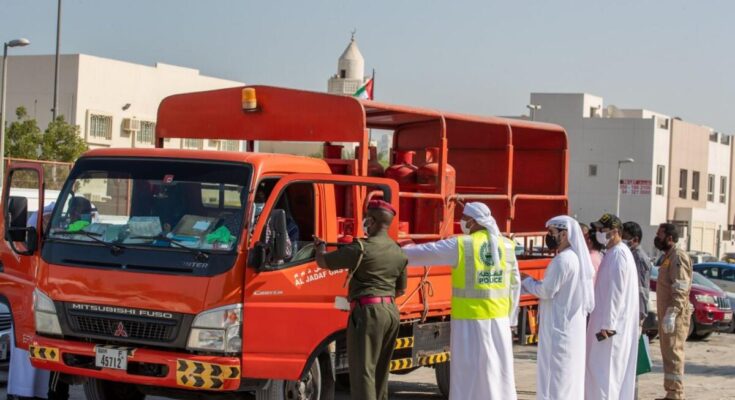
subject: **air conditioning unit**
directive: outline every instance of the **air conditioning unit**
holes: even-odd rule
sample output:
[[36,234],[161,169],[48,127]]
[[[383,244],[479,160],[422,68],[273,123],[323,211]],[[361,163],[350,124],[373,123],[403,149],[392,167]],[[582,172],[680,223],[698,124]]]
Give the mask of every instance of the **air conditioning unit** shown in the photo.
[[140,120],[138,120],[134,118],[124,118],[123,121],[123,130],[129,132],[136,132],[140,130]]
[[725,241],[731,241],[733,240],[735,236],[733,233],[733,231],[723,231],[722,234],[722,240]]

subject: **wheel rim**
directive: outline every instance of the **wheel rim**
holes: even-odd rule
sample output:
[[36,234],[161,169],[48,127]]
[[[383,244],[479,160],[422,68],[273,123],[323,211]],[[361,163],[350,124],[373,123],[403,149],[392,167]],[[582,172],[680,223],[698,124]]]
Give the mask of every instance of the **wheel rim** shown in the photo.
[[287,400],[318,400],[320,393],[320,373],[319,366],[316,361],[315,361],[303,380],[293,381],[286,381],[284,388],[284,398]]

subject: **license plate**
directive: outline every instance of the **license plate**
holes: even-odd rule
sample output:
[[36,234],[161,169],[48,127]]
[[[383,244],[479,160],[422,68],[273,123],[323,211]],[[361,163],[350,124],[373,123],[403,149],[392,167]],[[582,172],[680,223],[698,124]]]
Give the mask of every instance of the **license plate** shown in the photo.
[[97,346],[95,349],[95,363],[96,367],[114,369],[127,370],[128,354],[128,350],[124,349],[110,348],[109,347]]
[[723,318],[723,322],[730,322],[732,320],[733,314],[731,313],[725,313]]

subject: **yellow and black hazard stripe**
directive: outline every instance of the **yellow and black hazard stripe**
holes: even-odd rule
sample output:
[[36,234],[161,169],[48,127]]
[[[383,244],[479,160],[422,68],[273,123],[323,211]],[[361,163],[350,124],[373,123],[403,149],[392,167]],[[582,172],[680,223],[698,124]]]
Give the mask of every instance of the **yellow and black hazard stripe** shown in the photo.
[[48,361],[59,362],[60,358],[60,352],[58,348],[47,347],[39,346],[35,346],[31,345],[29,348],[30,357],[36,359]]
[[394,349],[397,350],[412,348],[414,345],[414,337],[404,337],[402,338],[398,338],[396,339],[396,343]]
[[225,380],[236,379],[240,379],[240,366],[231,366],[179,359],[177,361],[177,370],[176,374],[177,384],[187,387],[199,389],[220,390],[224,387]]
[[391,360],[390,363],[390,372],[402,370],[409,369],[413,367],[413,359],[411,358],[403,358],[401,359]]
[[418,363],[419,365],[424,366],[442,363],[449,361],[450,357],[450,352],[443,352],[441,353],[431,354],[431,355],[420,357]]

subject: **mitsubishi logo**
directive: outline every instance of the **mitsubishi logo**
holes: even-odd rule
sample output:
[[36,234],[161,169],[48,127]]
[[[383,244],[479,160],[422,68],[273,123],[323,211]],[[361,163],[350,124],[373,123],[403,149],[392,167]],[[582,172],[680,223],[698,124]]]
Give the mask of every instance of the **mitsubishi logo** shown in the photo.
[[128,333],[126,331],[124,326],[122,322],[119,322],[115,331],[113,335],[116,337],[128,337]]

